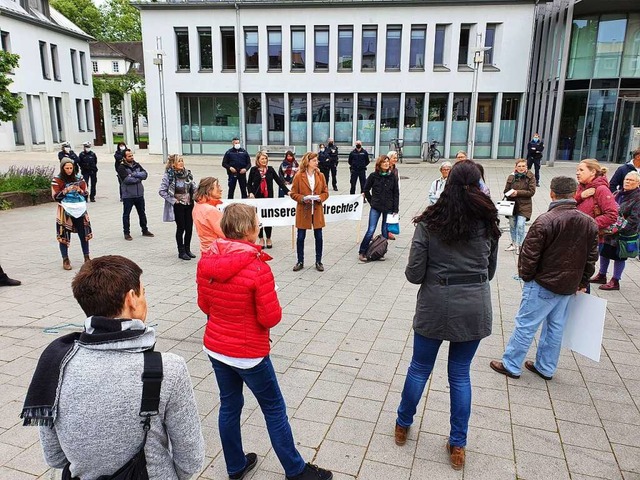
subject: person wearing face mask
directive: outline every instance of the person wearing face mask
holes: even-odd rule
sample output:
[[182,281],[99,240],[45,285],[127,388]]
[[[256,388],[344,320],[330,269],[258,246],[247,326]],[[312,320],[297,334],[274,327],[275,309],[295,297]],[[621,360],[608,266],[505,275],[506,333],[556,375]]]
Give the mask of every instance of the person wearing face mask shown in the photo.
[[92,146],[90,142],[85,142],[83,150],[79,155],[79,160],[78,161],[83,178],[90,188],[90,201],[95,203],[97,176],[98,169],[97,164],[97,156],[92,150]]
[[61,149],[58,153],[58,160],[61,161],[66,158],[67,158],[73,161],[74,168],[74,172],[76,175],[79,171],[78,161],[79,161],[77,154],[71,149],[71,145],[67,142],[64,142],[61,147]]
[[366,169],[370,161],[368,152],[362,147],[362,142],[358,139],[356,142],[355,148],[349,155],[348,163],[349,163],[351,174],[350,182],[351,186],[350,190],[350,194],[355,194],[356,184],[359,179],[361,193],[363,193],[366,180]]
[[[338,191],[337,182],[337,169],[339,158],[338,148],[335,144],[333,138],[328,138],[326,150],[328,153],[330,161],[330,170],[332,178],[332,185],[334,191]],[[327,182],[328,184],[328,177]]]
[[325,177],[327,185],[329,185],[329,181],[330,173],[331,169],[329,153],[324,144],[319,144],[318,160],[319,164],[318,165],[320,171]]
[[124,154],[127,149],[127,145],[123,142],[119,142],[117,145],[116,150],[114,154],[114,159],[115,161],[114,166],[117,173],[118,169],[118,168],[124,159]]
[[249,155],[245,149],[241,148],[240,141],[237,137],[232,140],[232,148],[228,150],[224,155],[222,165],[227,170],[228,178],[228,198],[233,200],[235,191],[236,184],[239,184],[242,199],[247,197],[247,179],[246,174],[251,166],[251,160]]
[[536,186],[540,187],[540,165],[543,149],[544,151],[544,144],[541,139],[538,133],[534,133],[532,140],[528,143],[527,164],[527,169],[531,169],[532,166],[535,166],[535,174]]
[[504,190],[504,193],[507,198],[515,202],[513,214],[509,219],[511,238],[511,243],[505,250],[514,252],[519,255],[525,236],[525,222],[531,218],[532,214],[532,198],[536,191],[536,184],[534,176],[532,172],[527,170],[527,165],[523,158],[516,161],[514,172],[508,176]]
[[[292,151],[287,151],[285,155],[285,159],[281,164],[278,170],[279,177],[282,179],[286,186],[290,189],[294,178],[299,169],[299,165]],[[286,189],[279,188],[279,197],[281,198],[285,197],[288,193]]]

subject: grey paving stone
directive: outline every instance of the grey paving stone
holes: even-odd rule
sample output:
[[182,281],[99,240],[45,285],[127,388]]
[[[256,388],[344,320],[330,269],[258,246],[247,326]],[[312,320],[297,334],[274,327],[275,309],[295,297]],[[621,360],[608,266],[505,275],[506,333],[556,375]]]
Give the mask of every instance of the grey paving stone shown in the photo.
[[531,452],[516,450],[516,464],[517,478],[525,480],[568,480],[571,478],[567,467],[567,463],[565,459],[550,457]]
[[360,480],[387,480],[391,478],[395,480],[409,480],[411,472],[410,468],[404,468],[387,464],[366,459],[363,463],[357,478]]
[[366,449],[362,447],[329,440],[325,440],[321,446],[315,459],[315,463],[339,472],[357,476],[363,461]]
[[602,427],[586,425],[559,420],[557,423],[560,435],[563,443],[592,449],[610,452],[611,448],[607,434]]
[[328,439],[344,443],[367,447],[371,439],[376,423],[350,418],[338,416],[331,425],[327,435]]
[[607,479],[618,479],[622,478],[620,470],[613,453],[589,449],[565,444],[564,448],[568,466],[571,473],[576,473],[595,476]]

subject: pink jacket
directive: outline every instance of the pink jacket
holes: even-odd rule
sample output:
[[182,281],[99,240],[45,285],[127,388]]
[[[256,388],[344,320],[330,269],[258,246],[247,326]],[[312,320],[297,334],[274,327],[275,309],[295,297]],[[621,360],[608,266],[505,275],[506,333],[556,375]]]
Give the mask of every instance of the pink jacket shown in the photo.
[[[609,183],[606,177],[600,175],[587,185],[579,184],[575,197],[578,210],[594,218],[600,231],[610,226],[617,220],[618,214],[618,206],[609,188]],[[590,188],[595,188],[595,194],[584,199],[581,196],[582,192]],[[596,216],[596,206],[601,211]]]

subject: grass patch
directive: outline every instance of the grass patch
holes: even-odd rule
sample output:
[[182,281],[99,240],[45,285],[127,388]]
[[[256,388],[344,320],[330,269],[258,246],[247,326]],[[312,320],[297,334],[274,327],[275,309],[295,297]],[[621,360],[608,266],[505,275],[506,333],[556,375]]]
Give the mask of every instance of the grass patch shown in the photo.
[[51,181],[54,174],[54,167],[50,166],[20,166],[12,165],[7,172],[0,173],[0,193],[13,192],[21,192],[34,194],[39,190],[51,188]]
[[[124,136],[115,134],[113,136],[113,143],[116,144],[121,143],[119,142],[124,142]],[[149,138],[148,135],[140,135],[138,138],[138,142],[143,141],[144,141],[148,142]]]

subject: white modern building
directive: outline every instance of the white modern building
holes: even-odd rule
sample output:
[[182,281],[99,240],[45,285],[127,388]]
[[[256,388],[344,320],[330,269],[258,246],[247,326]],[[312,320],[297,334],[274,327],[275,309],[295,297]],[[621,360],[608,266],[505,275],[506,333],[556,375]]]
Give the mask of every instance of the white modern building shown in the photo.
[[[511,158],[521,154],[524,118],[524,96],[527,89],[535,15],[535,0],[448,1],[410,0],[197,0],[159,1],[132,1],[141,11],[145,57],[151,153],[161,153],[161,97],[159,72],[150,71],[158,54],[157,41],[161,38],[168,147],[170,152],[189,154],[219,154],[228,149],[232,138],[238,135],[252,153],[261,145],[290,145],[302,152],[332,136],[345,152],[358,139],[380,151],[388,151],[390,139],[404,138],[405,155],[418,156],[422,141],[438,140],[446,157],[467,149],[470,125],[473,121],[474,66],[478,67],[475,158]],[[474,62],[474,46],[492,48],[478,57],[482,63]]]
[[0,151],[10,151],[18,149],[30,150],[34,148],[43,148],[48,151],[57,150],[59,142],[68,141],[75,147],[86,141],[92,141],[94,121],[92,104],[93,92],[89,60],[89,43],[90,37],[49,5],[47,0],[0,0],[0,28],[2,49],[20,56],[19,65],[12,74],[13,80],[9,90],[22,98],[23,108],[15,122],[0,123]]

